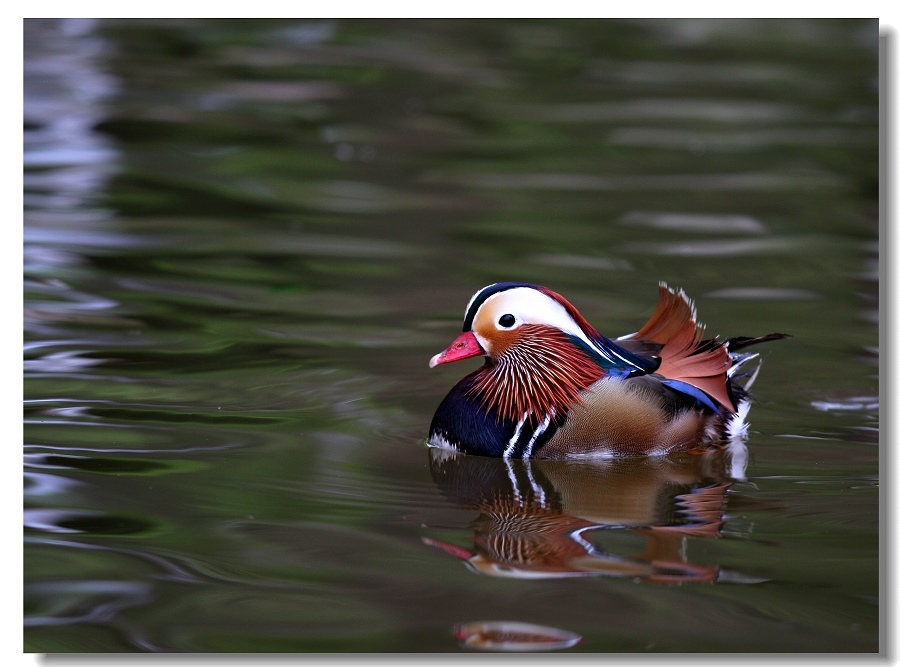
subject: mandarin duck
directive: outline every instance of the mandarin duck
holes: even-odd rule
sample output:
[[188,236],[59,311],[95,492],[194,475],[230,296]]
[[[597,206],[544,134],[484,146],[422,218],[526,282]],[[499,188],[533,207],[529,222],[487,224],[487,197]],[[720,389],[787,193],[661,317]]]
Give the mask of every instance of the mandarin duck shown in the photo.
[[461,333],[446,349],[430,359],[430,367],[483,355],[485,364],[455,385],[436,410],[427,441],[430,446],[451,449],[470,454],[509,458],[548,458],[650,456],[705,449],[723,440],[745,435],[750,399],[748,390],[760,368],[757,362],[752,372],[741,370],[759,355],[737,352],[748,345],[788,337],[784,334],[732,338],[723,342],[703,338],[705,327],[697,321],[694,305],[684,292],[660,283],[657,307],[647,322],[635,333],[611,339],[598,332],[567,299],[545,287],[521,282],[500,282],[483,287],[468,301]]

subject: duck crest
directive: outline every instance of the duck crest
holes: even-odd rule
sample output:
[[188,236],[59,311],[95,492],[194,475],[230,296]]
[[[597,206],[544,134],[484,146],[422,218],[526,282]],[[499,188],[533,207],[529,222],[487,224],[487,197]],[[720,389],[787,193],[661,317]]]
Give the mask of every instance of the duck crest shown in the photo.
[[540,325],[523,325],[518,343],[495,361],[489,360],[477,373],[468,393],[478,397],[485,411],[495,410],[498,420],[517,422],[524,419],[536,423],[549,416],[553,419],[561,419],[571,406],[580,402],[580,392],[607,374],[584,350],[574,343],[571,336],[552,327]]

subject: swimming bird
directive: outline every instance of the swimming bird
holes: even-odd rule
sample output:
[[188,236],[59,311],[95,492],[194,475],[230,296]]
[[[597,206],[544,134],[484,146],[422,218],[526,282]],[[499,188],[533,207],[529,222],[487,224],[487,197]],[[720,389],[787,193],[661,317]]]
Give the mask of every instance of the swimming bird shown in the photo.
[[704,339],[705,326],[697,321],[695,306],[685,293],[660,282],[657,306],[647,322],[637,332],[610,340],[593,327],[565,297],[545,287],[522,282],[499,282],[476,291],[466,307],[461,333],[448,347],[430,360],[431,367],[483,355],[484,364],[457,383],[436,409],[430,428],[427,444],[472,454],[508,458],[548,458],[650,456],[706,449],[746,433],[750,397],[748,391],[759,370],[758,354],[738,352],[749,345],[790,336],[778,333],[724,340]]

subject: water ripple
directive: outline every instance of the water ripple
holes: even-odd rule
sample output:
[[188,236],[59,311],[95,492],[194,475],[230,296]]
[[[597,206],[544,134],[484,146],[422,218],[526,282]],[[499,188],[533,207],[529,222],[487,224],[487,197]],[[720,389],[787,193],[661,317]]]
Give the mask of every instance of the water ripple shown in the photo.
[[845,189],[851,186],[847,180],[826,172],[816,171],[791,171],[779,172],[774,170],[767,172],[747,172],[695,174],[621,175],[600,175],[580,173],[510,173],[450,174],[433,172],[426,177],[429,182],[442,183],[453,183],[470,187],[503,190],[586,191],[693,191],[741,191],[745,192],[791,190]]

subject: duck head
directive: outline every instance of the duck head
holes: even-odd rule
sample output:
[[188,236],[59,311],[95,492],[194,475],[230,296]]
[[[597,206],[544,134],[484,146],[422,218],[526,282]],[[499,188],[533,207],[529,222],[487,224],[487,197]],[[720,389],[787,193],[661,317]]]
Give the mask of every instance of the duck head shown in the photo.
[[505,282],[490,285],[479,290],[470,300],[466,309],[462,332],[450,346],[430,359],[430,367],[480,355],[484,355],[496,362],[518,345],[536,336],[547,335],[551,329],[582,340],[584,344],[591,345],[589,335],[596,337],[597,333],[565,298],[543,287],[524,283]]

